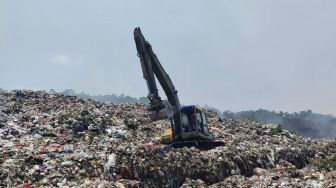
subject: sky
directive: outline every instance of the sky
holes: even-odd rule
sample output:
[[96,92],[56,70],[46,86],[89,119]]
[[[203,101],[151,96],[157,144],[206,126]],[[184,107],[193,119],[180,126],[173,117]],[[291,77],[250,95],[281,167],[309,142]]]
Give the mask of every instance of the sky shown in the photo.
[[[0,87],[7,90],[17,89],[50,90],[62,91],[69,89],[93,95],[125,94],[137,98],[147,96],[148,92],[146,82],[143,78],[139,59],[137,55],[133,34],[134,28],[139,27],[145,37],[151,44],[155,53],[177,89],[181,104],[187,105],[191,104],[206,105],[222,110],[238,111],[263,109],[277,111],[296,112],[310,110],[317,113],[336,115],[336,1],[332,0],[317,1],[305,0],[252,0],[239,1],[215,0],[211,1],[191,0],[176,0],[164,1],[146,0],[142,1],[130,0],[59,0],[55,1],[25,0],[0,0]],[[165,98],[163,90],[159,88],[160,97]]]

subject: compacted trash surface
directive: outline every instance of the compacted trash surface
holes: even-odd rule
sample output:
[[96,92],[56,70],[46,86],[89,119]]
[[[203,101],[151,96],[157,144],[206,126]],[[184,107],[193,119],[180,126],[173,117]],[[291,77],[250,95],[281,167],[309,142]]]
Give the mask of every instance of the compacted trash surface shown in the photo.
[[168,145],[160,145],[159,138],[165,129],[170,127],[169,120],[150,121],[147,114],[146,105],[141,103],[116,105],[108,102],[104,103],[81,99],[76,97],[53,94],[42,91],[20,90],[15,90],[0,94],[0,187],[34,187],[38,188],[57,187],[61,188],[80,187],[116,187],[120,188],[145,187],[193,188],[200,187],[288,187],[336,187],[336,171],[335,140],[330,138],[322,139],[310,139],[302,137],[298,133],[281,129],[279,125],[243,120],[221,119],[214,111],[206,110],[210,130],[214,135],[217,141],[222,141],[226,145],[208,150],[200,150],[194,147],[173,148]]

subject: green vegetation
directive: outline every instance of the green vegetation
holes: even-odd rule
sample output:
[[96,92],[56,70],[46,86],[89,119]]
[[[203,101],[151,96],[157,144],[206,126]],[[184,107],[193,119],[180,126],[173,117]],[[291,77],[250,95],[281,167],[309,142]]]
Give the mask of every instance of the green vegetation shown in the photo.
[[319,164],[317,164],[321,170],[330,171],[332,171],[336,169],[336,154],[333,154],[332,156],[322,160]]
[[282,133],[283,132],[282,125],[278,124],[280,125],[277,125],[277,127],[273,128],[270,130],[272,135],[277,135]]
[[124,118],[124,123],[128,128],[132,129],[136,129],[138,127],[138,123],[136,122],[132,119],[126,118],[125,120]]

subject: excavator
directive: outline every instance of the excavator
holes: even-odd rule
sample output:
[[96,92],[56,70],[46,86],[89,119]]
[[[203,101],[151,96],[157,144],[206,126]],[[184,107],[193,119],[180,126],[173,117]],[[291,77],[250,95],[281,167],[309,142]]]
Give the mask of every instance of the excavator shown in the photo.
[[[151,44],[147,41],[145,39],[139,27],[134,29],[134,38],[137,51],[137,55],[140,59],[141,66],[143,74],[143,77],[146,81],[149,93],[147,96],[149,103],[147,107],[149,117],[151,121],[155,121],[169,118],[171,126],[171,128],[165,130],[163,134],[161,135],[160,140],[162,144],[172,144],[173,147],[196,146],[204,147],[205,146],[209,146],[216,147],[225,144],[220,141],[214,141],[214,136],[209,131],[206,115],[198,105],[194,105],[182,106],[179,101],[177,93],[178,93],[169,76],[162,66],[152,48]],[[159,95],[156,83],[156,79],[159,81],[168,99],[163,101]]]

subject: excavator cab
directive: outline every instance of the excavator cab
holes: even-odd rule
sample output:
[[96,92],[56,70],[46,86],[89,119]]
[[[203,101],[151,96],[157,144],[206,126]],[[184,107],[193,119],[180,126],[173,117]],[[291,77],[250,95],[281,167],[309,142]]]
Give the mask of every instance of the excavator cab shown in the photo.
[[206,115],[202,110],[202,108],[196,105],[191,105],[189,106],[183,106],[180,111],[181,115],[181,125],[183,129],[181,133],[181,140],[184,141],[210,141],[214,140],[214,137],[209,131]]
[[[184,134],[182,134],[182,139],[195,138],[195,134],[201,133],[203,135],[208,136],[210,135],[207,123],[206,115],[204,113],[201,108],[195,105],[189,105],[191,106],[186,106],[182,107],[180,111],[181,115],[181,125],[183,129]],[[196,136],[197,138],[200,136]]]

